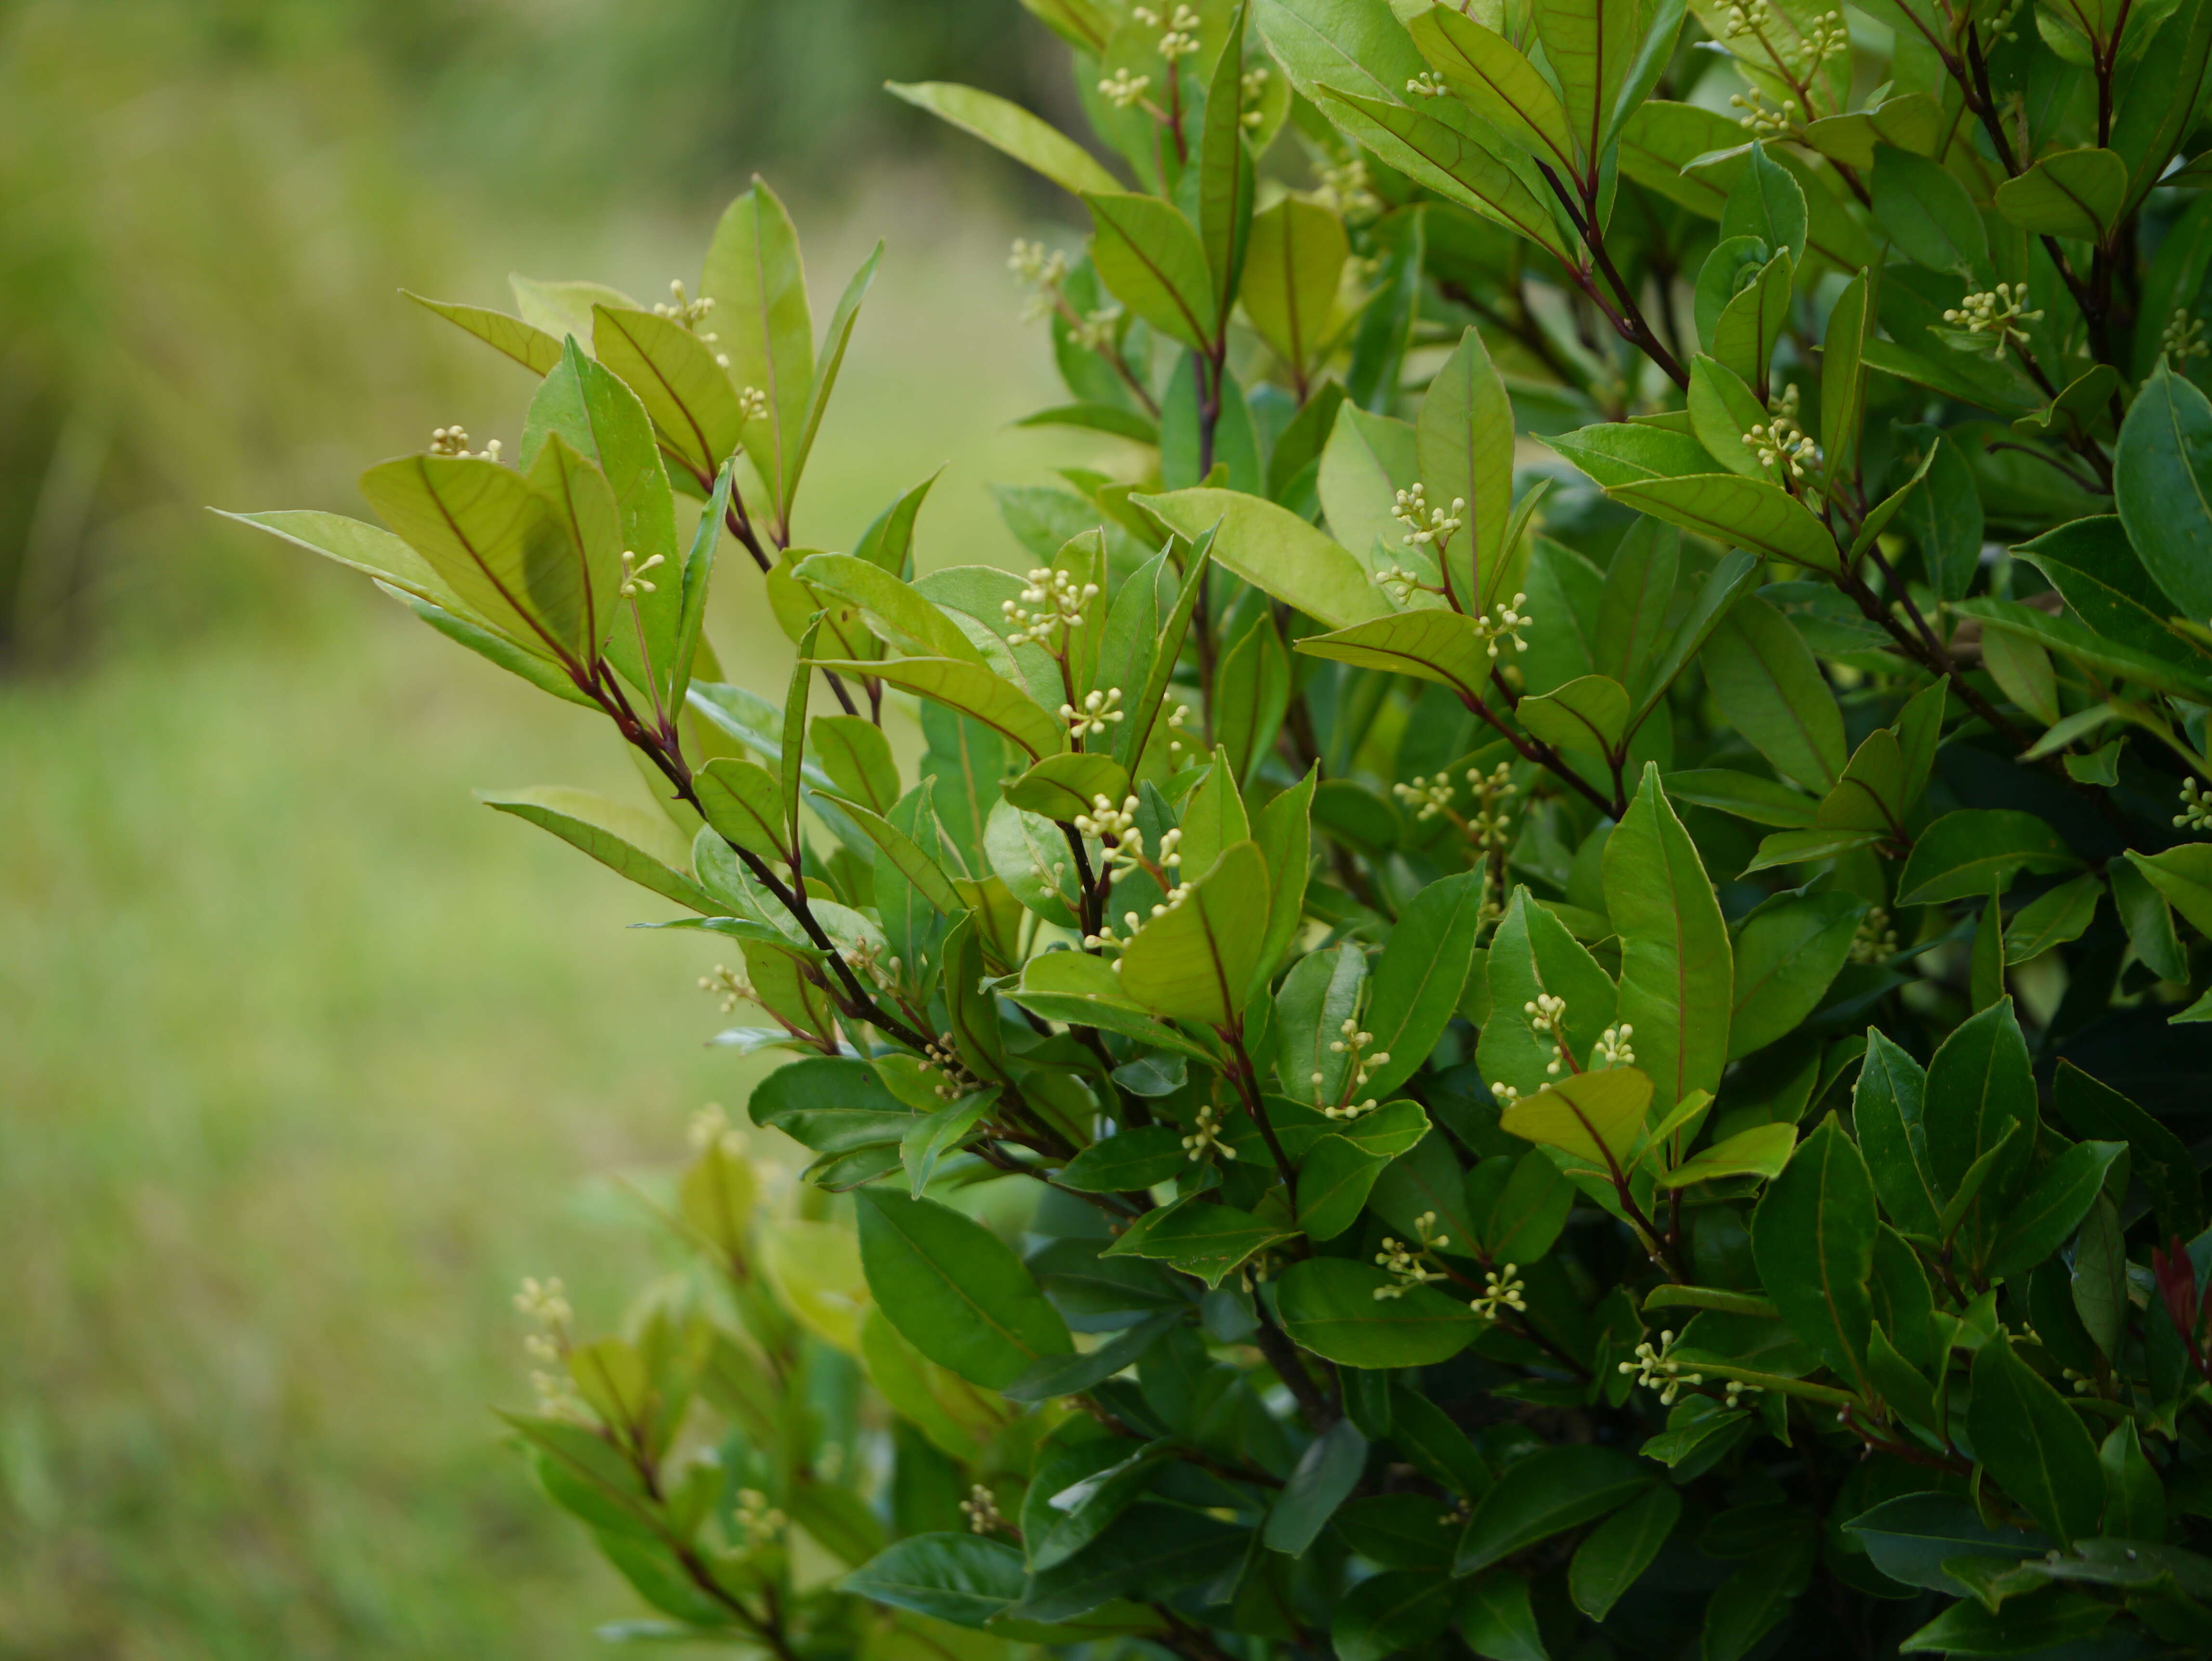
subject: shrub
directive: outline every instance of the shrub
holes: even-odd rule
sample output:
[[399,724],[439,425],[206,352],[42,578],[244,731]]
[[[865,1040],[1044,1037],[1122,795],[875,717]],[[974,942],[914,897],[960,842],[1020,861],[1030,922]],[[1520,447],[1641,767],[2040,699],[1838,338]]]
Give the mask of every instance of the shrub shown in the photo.
[[[660,813],[555,788],[494,798],[679,907],[743,957],[722,989],[763,1012],[723,1043],[799,1052],[753,1091],[749,1116],[815,1156],[772,1202],[732,1132],[708,1119],[675,1209],[710,1273],[611,1339],[577,1340],[557,1290],[535,1289],[550,1402],[512,1422],[545,1482],[665,1619],[618,1629],[800,1655],[988,1654],[1024,1644],[1224,1654],[1572,1656],[2202,1653],[2210,1646],[2204,1200],[2193,1152],[2212,893],[2204,725],[2212,691],[2212,421],[2199,319],[2212,228],[2186,149],[2211,80],[2212,9],[1883,5],[1881,21],[1789,0],[1707,7],[1544,0],[1527,10],[1301,0],[1152,12],[1110,0],[1029,0],[1069,44],[1105,162],[1031,115],[968,88],[898,88],[1082,197],[1095,233],[1079,258],[1020,246],[1071,401],[1032,417],[1127,440],[1131,465],[1001,496],[1035,569],[915,570],[917,485],[842,554],[793,546],[794,500],[873,259],[815,344],[792,226],[764,185],[738,198],[708,251],[702,299],[647,309],[591,283],[522,285],[520,316],[435,307],[543,376],[513,466],[450,435],[363,478],[391,532],[319,514],[255,521],[374,575],[441,632],[612,724],[650,769]],[[700,631],[719,556],[799,647],[781,707],[732,684]],[[911,779],[885,734],[920,723]]]

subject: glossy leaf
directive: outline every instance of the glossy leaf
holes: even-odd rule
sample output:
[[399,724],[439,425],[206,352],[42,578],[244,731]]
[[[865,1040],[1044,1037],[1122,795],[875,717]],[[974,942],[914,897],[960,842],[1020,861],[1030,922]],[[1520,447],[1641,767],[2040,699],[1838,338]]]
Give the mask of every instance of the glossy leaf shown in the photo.
[[1120,983],[1127,997],[1163,1015],[1226,1028],[1241,1013],[1263,942],[1269,893],[1268,873],[1256,844],[1247,840],[1225,849],[1211,870],[1190,885],[1186,897],[1175,909],[1146,922],[1120,958]]
[[1593,1621],[1602,1621],[1620,1598],[1648,1571],[1679,1519],[1682,1504],[1679,1491],[1670,1487],[1655,1487],[1592,1530],[1577,1548],[1570,1567],[1569,1587],[1575,1605]]
[[1428,1366],[1447,1360],[1472,1342],[1482,1324],[1462,1299],[1419,1286],[1396,1298],[1376,1299],[1376,1289],[1395,1285],[1382,1269],[1369,1263],[1330,1257],[1314,1257],[1295,1263],[1277,1283],[1277,1302],[1283,1329],[1298,1344],[1330,1360],[1352,1368],[1391,1368]]
[[1867,910],[1865,903],[1850,895],[1832,892],[1779,897],[1759,906],[1743,922],[1735,941],[1734,1007],[1728,1041],[1729,1059],[1741,1058],[1790,1032],[1817,1007],[1849,957]]
[[1341,630],[1390,611],[1389,605],[1359,561],[1298,515],[1273,503],[1232,490],[1200,488],[1132,498],[1182,535],[1195,538],[1213,532],[1212,557],[1220,565],[1282,602],[1333,629]]
[[1650,1468],[1615,1450],[1587,1445],[1552,1446],[1531,1454],[1511,1465],[1476,1505],[1455,1555],[1454,1573],[1472,1575],[1532,1545],[1608,1513],[1634,1500],[1656,1484]]
[[1903,904],[1923,904],[1985,896],[2021,870],[2045,874],[2063,870],[2076,863],[2063,841],[2045,819],[2016,810],[1968,808],[1945,814],[1920,833],[1898,879],[1898,900]]
[[980,1223],[933,1201],[912,1199],[879,1189],[864,1189],[856,1195],[861,1253],[871,1293],[900,1332],[929,1359],[988,1389],[1001,1389],[1025,1373],[1041,1358],[1073,1351],[1066,1324],[1010,1250]]
[[714,915],[722,910],[691,876],[689,847],[664,815],[609,799],[592,792],[562,787],[538,787],[528,789],[480,794],[487,806],[542,826],[639,885],[700,913]]
[[1732,952],[1725,922],[1694,844],[1665,797],[1656,764],[1647,764],[1638,792],[1626,817],[1607,842],[1602,860],[1607,912],[1623,942],[1618,1017],[1633,1026],[1638,1065],[1652,1077],[1662,1107],[1670,1107],[1696,1090],[1717,1090],[1728,1055],[1732,1010]]
[[1073,194],[1118,191],[1119,182],[1081,146],[1039,118],[1006,100],[973,88],[945,82],[892,83],[886,89],[902,100],[927,111],[1028,167]]
[[1972,1366],[1972,1390],[1966,1417],[1978,1456],[2007,1495],[2062,1545],[2096,1532],[2104,1508],[2104,1480],[2094,1443],[2079,1415],[2054,1389],[2018,1357],[2008,1335],[2000,1335],[1977,1350]]
[[1754,1215],[1751,1236],[1762,1284],[1792,1331],[1838,1374],[1865,1391],[1864,1353],[1873,1314],[1869,1288],[1877,1221],[1874,1187],[1863,1157],[1831,1116],[1800,1144],[1782,1174],[1768,1185]]

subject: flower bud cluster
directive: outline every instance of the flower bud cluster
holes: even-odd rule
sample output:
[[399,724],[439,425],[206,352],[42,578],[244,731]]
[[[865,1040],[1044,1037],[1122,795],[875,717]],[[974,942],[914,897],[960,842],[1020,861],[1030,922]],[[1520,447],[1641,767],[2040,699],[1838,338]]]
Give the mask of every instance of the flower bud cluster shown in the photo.
[[1035,641],[1052,649],[1051,636],[1057,631],[1084,626],[1084,608],[1101,593],[1097,583],[1078,584],[1071,572],[1048,567],[1031,569],[1026,575],[1027,584],[1018,599],[1003,601],[1000,611],[1014,630],[1006,636],[1008,646],[1018,646]]
[[1430,1268],[1427,1262],[1433,1253],[1450,1244],[1449,1236],[1436,1232],[1437,1213],[1428,1210],[1414,1219],[1418,1244],[1412,1245],[1386,1235],[1373,1261],[1393,1277],[1393,1284],[1375,1288],[1372,1296],[1377,1301],[1394,1300],[1422,1286],[1448,1278],[1441,1270]]
[[1944,321],[1973,333],[1994,335],[1996,342],[1996,356],[2002,359],[2008,344],[2015,338],[2025,342],[2027,336],[2020,324],[2040,321],[2045,314],[2041,310],[2029,311],[2025,308],[2028,295],[2026,283],[2016,285],[2001,282],[1991,290],[1966,294],[1959,307],[1945,310]]
[[1058,711],[1061,720],[1069,724],[1071,739],[1079,743],[1087,735],[1104,733],[1109,723],[1120,724],[1127,713],[1118,707],[1122,696],[1120,687],[1087,692],[1080,708],[1064,702]]
[[[1325,1117],[1348,1122],[1376,1110],[1379,1103],[1373,1097],[1354,1101],[1376,1069],[1388,1065],[1392,1058],[1387,1050],[1366,1054],[1366,1047],[1374,1042],[1374,1034],[1361,1029],[1356,1019],[1347,1018],[1340,1025],[1341,1037],[1330,1043],[1330,1053],[1346,1056],[1346,1075],[1338,1103],[1322,1108]],[[1316,1071],[1311,1080],[1316,1086],[1322,1082],[1323,1075]]]
[[1223,1141],[1224,1124],[1217,1109],[1209,1103],[1199,1106],[1194,1132],[1182,1138],[1182,1145],[1188,1152],[1188,1159],[1194,1162],[1200,1160],[1210,1152],[1218,1151],[1222,1158],[1233,1160],[1237,1157],[1236,1150]]
[[495,462],[500,461],[502,447],[499,440],[489,441],[483,451],[472,453],[467,448],[469,435],[465,429],[457,424],[434,429],[429,447],[429,454],[461,459],[480,459]]

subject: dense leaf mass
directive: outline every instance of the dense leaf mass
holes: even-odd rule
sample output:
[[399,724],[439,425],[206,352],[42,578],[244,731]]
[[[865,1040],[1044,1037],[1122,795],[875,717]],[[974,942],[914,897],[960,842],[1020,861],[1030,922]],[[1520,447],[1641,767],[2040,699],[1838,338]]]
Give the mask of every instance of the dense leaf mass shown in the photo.
[[[877,260],[817,336],[793,222],[757,184],[714,232],[702,296],[647,308],[596,283],[518,283],[518,314],[432,307],[542,377],[518,455],[466,455],[456,434],[363,480],[386,530],[313,513],[251,522],[368,574],[461,645],[612,724],[644,763],[665,812],[552,787],[496,797],[730,941],[730,1047],[799,1052],[755,1091],[750,1118],[811,1159],[793,1191],[709,1117],[670,1212],[698,1261],[617,1335],[585,1342],[556,1287],[531,1287],[544,1402],[511,1421],[544,1483],[658,1613],[611,1636],[718,1640],[781,1657],[1317,1656],[2185,1655],[2212,1650],[2212,1245],[2198,1158],[2212,995],[2212,404],[2205,395],[2212,166],[2191,154],[2212,85],[2212,4],[1894,0],[1849,14],[1799,0],[1025,0],[1073,54],[1091,142],[964,87],[896,89],[1079,198],[1093,234],[1075,254],[1017,246],[1068,395],[1034,421],[1097,432],[1115,464],[1000,496],[1030,569],[921,569],[915,486],[845,552],[798,540],[805,463]],[[781,705],[735,684],[701,628],[717,567],[767,603],[799,650]]]

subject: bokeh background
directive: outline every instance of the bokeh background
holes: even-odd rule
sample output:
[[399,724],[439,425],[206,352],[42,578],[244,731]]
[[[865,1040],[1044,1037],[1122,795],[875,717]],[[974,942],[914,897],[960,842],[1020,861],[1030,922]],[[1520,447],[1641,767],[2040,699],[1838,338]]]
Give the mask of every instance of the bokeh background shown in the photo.
[[[1051,111],[1071,100],[1063,52],[1008,0],[0,0],[0,1657],[178,1661],[595,1655],[592,1624],[634,1605],[500,1445],[490,1407],[527,1398],[512,1288],[524,1273],[565,1275],[586,1322],[609,1322],[655,1264],[653,1229],[632,1180],[678,1157],[692,1109],[743,1092],[744,1066],[703,1045],[720,1018],[694,983],[714,954],[693,939],[632,932],[637,893],[538,832],[473,804],[472,788],[546,782],[638,788],[609,733],[449,646],[357,580],[204,511],[311,506],[362,514],[356,475],[447,422],[516,442],[528,377],[398,295],[398,288],[504,307],[507,272],[607,280],[649,301],[696,266],[720,209],[758,170],[787,197],[805,238],[818,319],[876,235],[890,244],[801,499],[801,539],[842,547],[892,496],[950,461],[921,526],[926,564],[1017,560],[986,489],[1091,458],[1081,438],[1007,429],[1049,397],[1048,353],[1003,265],[1013,234],[1075,240],[1061,208],[1008,167],[880,93],[883,79],[962,78]],[[737,593],[710,625],[740,678],[777,691],[790,652]]]

